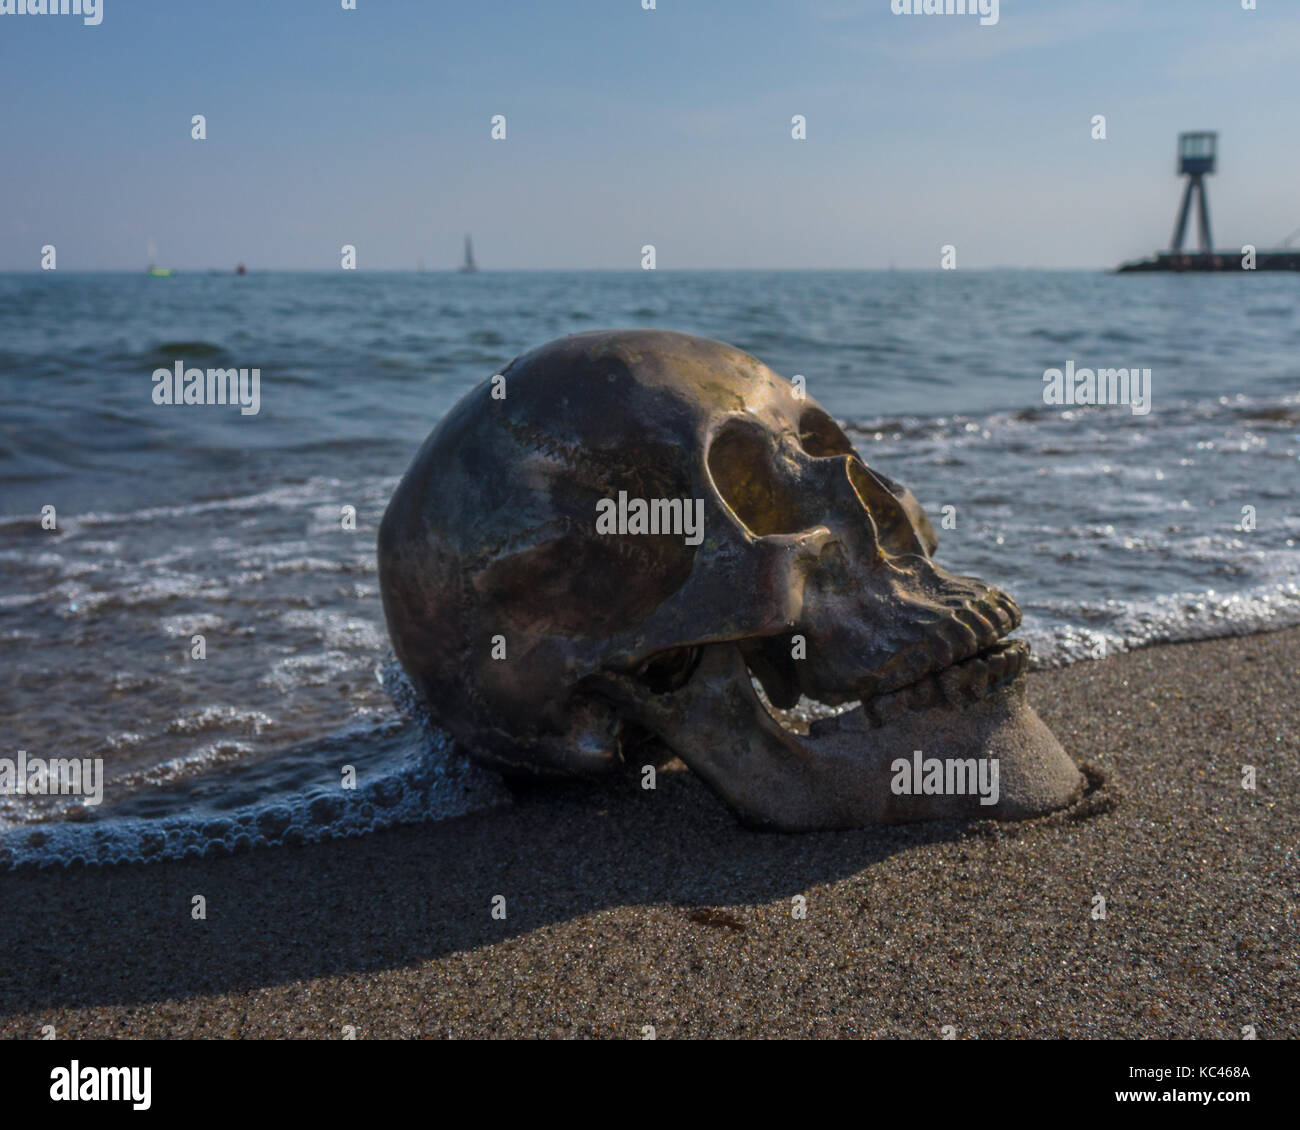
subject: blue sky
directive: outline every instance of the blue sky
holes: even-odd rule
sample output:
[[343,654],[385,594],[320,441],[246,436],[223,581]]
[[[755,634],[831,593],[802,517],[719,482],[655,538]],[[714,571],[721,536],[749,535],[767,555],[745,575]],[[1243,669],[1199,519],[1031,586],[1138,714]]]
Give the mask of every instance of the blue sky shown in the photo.
[[[659,268],[936,268],[941,244],[956,245],[959,266],[1105,267],[1166,245],[1179,199],[1173,154],[1180,129],[1219,129],[1221,172],[1208,183],[1217,246],[1274,245],[1299,226],[1300,2],[1268,0],[1245,12],[1239,0],[1003,0],[995,27],[970,16],[894,16],[888,0],[662,0],[649,12],[636,0],[358,0],[355,12],[332,0],[103,0],[103,23],[86,28],[76,16],[0,15],[0,63],[6,106],[0,118],[0,270],[36,269],[42,243],[56,244],[60,270],[142,268],[151,237],[163,263],[178,268],[337,269],[341,244],[355,244],[361,270],[455,266],[468,231],[484,268],[638,268],[642,244],[655,244]],[[1109,140],[1090,139],[1091,115],[1106,114]],[[190,117],[206,114],[208,140],[191,140]],[[791,140],[792,115],[807,117],[807,141]],[[490,139],[492,115],[506,115],[507,140]]]

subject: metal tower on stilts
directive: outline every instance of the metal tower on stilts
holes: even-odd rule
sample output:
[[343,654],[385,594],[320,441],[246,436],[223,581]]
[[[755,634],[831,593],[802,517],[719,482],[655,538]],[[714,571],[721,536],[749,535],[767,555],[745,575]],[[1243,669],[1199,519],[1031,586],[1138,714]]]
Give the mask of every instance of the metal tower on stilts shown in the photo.
[[[1300,272],[1300,251],[1287,249],[1292,236],[1279,249],[1258,251],[1252,244],[1243,246],[1240,256],[1236,252],[1216,254],[1212,238],[1204,177],[1216,171],[1217,132],[1181,132],[1178,142],[1178,173],[1187,179],[1169,251],[1158,251],[1153,258],[1122,263],[1117,269],[1118,273],[1158,271],[1185,272],[1219,271],[1252,274],[1258,271],[1287,270]],[[1199,252],[1183,252],[1183,246],[1194,194],[1197,199]]]
[[1217,132],[1188,132],[1179,135],[1178,153],[1179,157],[1178,172],[1188,178],[1171,244],[1171,251],[1179,254],[1182,250],[1192,197],[1196,195],[1198,203],[1198,221],[1200,252],[1207,255],[1212,253],[1213,249],[1204,176],[1215,171],[1216,159]]

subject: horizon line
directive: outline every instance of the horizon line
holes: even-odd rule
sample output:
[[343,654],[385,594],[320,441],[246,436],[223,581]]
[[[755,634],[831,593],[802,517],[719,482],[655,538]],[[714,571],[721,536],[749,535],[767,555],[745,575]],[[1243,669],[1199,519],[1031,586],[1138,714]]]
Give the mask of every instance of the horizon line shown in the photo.
[[[480,268],[470,273],[455,267],[426,268],[406,267],[351,268],[273,267],[247,268],[246,274],[407,274],[463,275],[468,274],[565,273],[591,273],[624,274],[753,272],[812,273],[970,273],[980,271],[1035,271],[1110,272],[1115,268],[1107,266],[1025,266],[996,265],[961,268],[922,267],[678,267],[653,269],[600,267],[508,267]],[[148,276],[148,268],[101,268],[64,269],[0,268],[0,275],[113,274]],[[233,267],[171,267],[171,278],[180,275],[214,275],[240,277]]]

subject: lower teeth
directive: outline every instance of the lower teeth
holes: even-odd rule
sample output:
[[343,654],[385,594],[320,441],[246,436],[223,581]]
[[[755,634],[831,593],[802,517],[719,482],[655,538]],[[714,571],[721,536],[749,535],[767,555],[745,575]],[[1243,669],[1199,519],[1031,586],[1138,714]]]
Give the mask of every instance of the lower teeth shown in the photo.
[[[960,708],[980,699],[1014,680],[1027,666],[1028,648],[1022,641],[1011,640],[987,654],[975,656],[898,689],[861,702],[863,715],[873,727],[880,728],[906,713],[944,706]],[[751,677],[751,682],[765,709],[783,728],[793,733],[817,735],[837,727],[839,717],[857,708],[852,702],[836,708],[804,697],[791,709],[779,709],[772,705],[758,679]]]

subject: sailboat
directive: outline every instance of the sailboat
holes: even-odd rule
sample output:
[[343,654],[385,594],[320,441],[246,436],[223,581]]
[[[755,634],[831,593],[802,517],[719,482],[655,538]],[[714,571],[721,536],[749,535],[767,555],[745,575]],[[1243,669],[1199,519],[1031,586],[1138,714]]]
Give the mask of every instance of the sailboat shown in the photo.
[[156,262],[156,248],[154,243],[151,239],[148,244],[148,274],[153,277],[170,277],[173,272],[170,268],[157,267]]
[[474,259],[471,239],[469,235],[465,236],[465,257],[463,265],[459,269],[459,273],[475,273],[478,269]]

